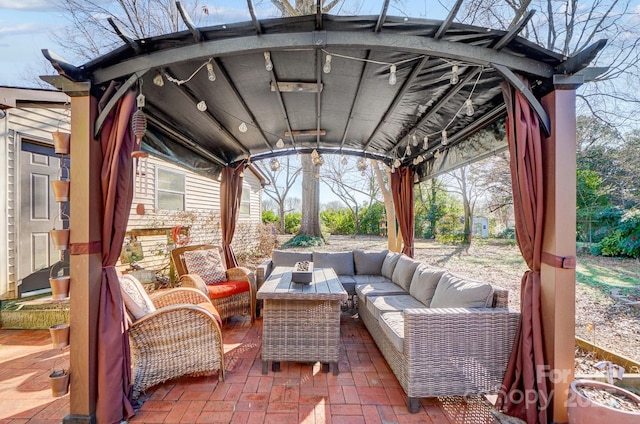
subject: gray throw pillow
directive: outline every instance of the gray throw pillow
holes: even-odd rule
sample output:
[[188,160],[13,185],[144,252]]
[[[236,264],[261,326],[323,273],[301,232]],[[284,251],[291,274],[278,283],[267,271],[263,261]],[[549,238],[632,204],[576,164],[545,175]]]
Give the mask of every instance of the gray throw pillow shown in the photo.
[[354,250],[353,253],[354,259],[355,273],[362,275],[381,275],[381,271],[384,260],[389,250],[384,250],[380,252],[366,252],[362,250]]
[[400,286],[408,292],[409,292],[412,278],[416,269],[420,263],[405,255],[402,255],[399,259],[394,269],[392,276],[392,282]]
[[389,252],[384,259],[383,264],[381,270],[382,275],[387,278],[391,280],[392,278],[393,272],[398,261],[402,254],[400,253]]
[[421,264],[416,269],[413,276],[409,292],[415,298],[428,307],[431,305],[433,297],[439,281],[446,271],[441,269],[431,267],[425,264]]
[[468,308],[476,308],[491,307],[493,298],[493,286],[490,284],[466,279],[447,272],[441,278],[438,284],[430,306],[432,308],[453,308],[457,307]]
[[353,253],[350,251],[346,252],[313,252],[313,258],[314,268],[333,268],[333,269],[337,275],[347,275],[351,276],[354,275],[354,266]]
[[272,253],[272,262],[274,266],[294,266],[296,262],[310,261],[312,260],[312,256],[311,252],[304,252],[284,251],[274,250]]

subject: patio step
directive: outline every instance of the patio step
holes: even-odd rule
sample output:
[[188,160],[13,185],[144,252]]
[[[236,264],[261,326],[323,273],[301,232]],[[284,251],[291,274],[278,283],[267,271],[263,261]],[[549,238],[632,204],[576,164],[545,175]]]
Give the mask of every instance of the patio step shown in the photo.
[[69,299],[53,300],[50,295],[35,298],[31,298],[12,300],[3,300],[0,304],[0,328],[5,329],[48,329],[51,325],[69,322]]

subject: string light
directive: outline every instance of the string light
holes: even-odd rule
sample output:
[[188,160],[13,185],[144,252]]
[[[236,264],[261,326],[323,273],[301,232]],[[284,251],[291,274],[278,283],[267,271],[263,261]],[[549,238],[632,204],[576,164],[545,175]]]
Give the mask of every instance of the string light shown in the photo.
[[391,65],[390,68],[389,84],[393,86],[394,85],[397,83],[396,70],[396,65]]
[[153,79],[153,83],[157,86],[161,87],[164,86],[164,80],[161,73],[158,73]]
[[455,85],[459,82],[458,68],[459,70],[458,65],[454,65],[456,64],[452,65],[451,72],[450,83],[451,85]]
[[265,64],[265,69],[270,72],[273,68],[273,64],[271,60],[270,52],[264,52]]
[[428,144],[429,140],[428,135],[425,135],[423,139],[423,150],[426,150],[428,148]]
[[411,141],[413,146],[416,147],[418,146],[418,139],[416,134],[415,131],[414,131],[411,136]]
[[471,98],[467,98],[464,105],[465,105],[465,112],[467,116],[473,116],[474,112],[474,109],[473,104]]
[[366,171],[367,166],[365,158],[363,157],[358,161],[356,166],[358,170],[362,172],[364,174],[365,169]]
[[270,167],[272,171],[279,171],[281,168],[279,161],[275,158],[270,161]]
[[214,72],[212,63],[207,63],[206,66],[207,67],[208,79],[212,82],[216,80],[216,76]]
[[284,147],[284,143],[282,139],[283,138],[279,138],[276,144],[276,147],[282,149]]
[[327,54],[325,58],[325,63],[323,67],[323,71],[325,74],[329,74],[331,71],[331,66],[332,56],[329,54]]
[[393,167],[397,168],[401,166],[401,163],[399,159],[397,158],[396,158],[393,164]]
[[406,148],[405,152],[405,156],[410,156],[411,154],[411,149],[409,144],[408,142]]
[[414,183],[419,183],[419,178],[417,173],[415,173],[414,176]]
[[207,110],[207,106],[205,100],[198,102],[196,106],[199,111],[204,112]]
[[245,122],[242,122],[239,126],[238,128],[240,132],[245,133],[247,132],[248,128]]
[[347,159],[343,154],[342,156],[341,163],[344,167],[345,166],[348,164],[348,160]]
[[448,135],[446,129],[441,131],[441,143],[444,147],[445,146],[448,144]]
[[168,74],[165,73],[165,76],[169,81],[174,83],[179,86],[188,82],[203,68],[207,65],[207,68],[211,65],[212,57],[198,67],[186,80],[181,80],[174,78]]

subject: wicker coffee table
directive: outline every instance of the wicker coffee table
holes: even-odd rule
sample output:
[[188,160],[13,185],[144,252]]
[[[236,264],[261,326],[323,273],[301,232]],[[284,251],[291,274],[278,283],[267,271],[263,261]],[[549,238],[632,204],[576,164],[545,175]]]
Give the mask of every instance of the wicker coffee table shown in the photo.
[[311,362],[322,362],[324,372],[329,372],[329,364],[333,365],[333,375],[339,375],[338,363],[340,335],[340,305],[348,296],[332,268],[314,268],[313,273],[313,281],[309,284],[300,284],[291,282],[291,267],[276,267],[257,293],[257,299],[264,300],[262,351],[262,374],[268,374],[268,361],[273,361],[272,371],[280,371],[280,361]]

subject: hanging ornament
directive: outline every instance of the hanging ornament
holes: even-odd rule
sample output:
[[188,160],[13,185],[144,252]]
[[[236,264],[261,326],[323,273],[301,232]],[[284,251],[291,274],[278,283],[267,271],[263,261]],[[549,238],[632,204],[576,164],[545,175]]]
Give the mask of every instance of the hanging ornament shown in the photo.
[[357,169],[363,173],[364,176],[364,172],[367,168],[366,160],[363,156],[357,163]]
[[148,183],[148,160],[149,154],[139,150],[131,152],[131,157],[133,158],[134,162],[133,166],[135,194],[138,195],[147,195]]
[[341,164],[344,166],[345,166],[349,163],[348,162],[347,158],[343,155],[342,156]]
[[279,171],[281,168],[279,161],[275,158],[270,161],[270,167],[272,171]]
[[147,120],[146,116],[142,110],[145,105],[145,96],[141,93],[142,87],[142,80],[139,81],[140,94],[136,97],[137,105],[138,109],[133,113],[131,120],[131,124],[133,132],[136,137],[137,144],[140,144],[141,141],[146,132],[147,126]]

